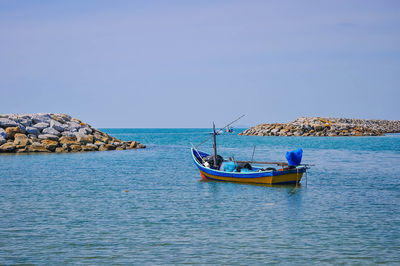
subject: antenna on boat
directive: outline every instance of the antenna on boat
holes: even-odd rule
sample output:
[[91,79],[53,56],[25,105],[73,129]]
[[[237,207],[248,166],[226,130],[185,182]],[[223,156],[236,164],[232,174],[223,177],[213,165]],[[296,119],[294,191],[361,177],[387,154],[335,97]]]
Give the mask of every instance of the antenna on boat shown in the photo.
[[[223,129],[229,126],[234,123],[246,115],[241,115],[241,116],[228,124],[220,129],[216,131],[214,130],[213,134],[211,135],[214,135],[214,131],[217,135],[219,134],[224,131],[223,130]],[[196,146],[196,148],[208,141],[212,136],[209,137],[202,142]]]
[[251,161],[251,162],[255,161],[252,159],[254,159],[254,155],[256,147],[256,145],[254,145],[252,156]]
[[217,167],[217,150],[216,137],[216,133],[217,135],[215,128],[215,124],[213,121],[213,140],[214,156],[214,167]]

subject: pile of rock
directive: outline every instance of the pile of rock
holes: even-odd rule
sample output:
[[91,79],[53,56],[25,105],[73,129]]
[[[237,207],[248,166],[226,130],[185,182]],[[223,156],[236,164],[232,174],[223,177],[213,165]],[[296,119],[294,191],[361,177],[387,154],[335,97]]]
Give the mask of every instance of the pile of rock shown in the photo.
[[400,133],[400,120],[371,120],[357,119],[335,118],[311,117],[301,117],[289,123],[284,123],[262,124],[256,126],[248,129],[238,135],[261,136],[379,136],[388,133]]
[[16,152],[20,153],[27,152],[69,152],[92,151],[121,150],[139,148],[145,148],[145,145],[134,141],[123,141],[115,138],[105,133],[93,128],[89,125],[81,121],[66,114],[52,114],[46,113],[44,114],[32,114],[18,115],[14,114],[6,115],[0,115],[0,152]]

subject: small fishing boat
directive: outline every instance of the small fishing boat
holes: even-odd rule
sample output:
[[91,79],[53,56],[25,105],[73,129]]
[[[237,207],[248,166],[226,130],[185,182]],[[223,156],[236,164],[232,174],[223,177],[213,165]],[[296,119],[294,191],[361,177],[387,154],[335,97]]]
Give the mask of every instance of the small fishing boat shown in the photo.
[[[259,167],[246,162],[223,161],[222,164],[228,164],[228,167],[215,169],[208,161],[213,156],[193,148],[191,150],[194,163],[199,169],[202,179],[207,179],[224,181],[228,181],[248,183],[269,184],[299,183],[303,175],[307,171],[307,166],[303,165],[294,167],[284,166],[282,162],[282,169],[276,169],[271,167],[265,168]],[[235,166],[234,170],[233,168],[228,169],[232,162]],[[246,168],[240,168],[244,162]],[[249,168],[246,164],[250,164]],[[274,162],[270,163],[274,165]]]
[[[202,179],[206,179],[246,183],[265,184],[278,184],[299,183],[301,180],[304,173],[309,169],[308,165],[300,164],[303,150],[299,149],[285,153],[288,162],[254,162],[252,157],[252,161],[236,161],[230,158],[228,160],[224,160],[217,152],[216,137],[220,132],[215,130],[215,126],[213,123],[213,132],[212,134],[214,141],[213,145],[214,151],[213,155],[200,151],[194,146],[192,144],[191,153],[194,162],[200,172]],[[276,165],[281,168],[268,167],[264,168],[259,165]],[[198,146],[208,140],[208,139],[199,144]]]
[[233,133],[233,127],[226,127],[225,130],[226,133]]

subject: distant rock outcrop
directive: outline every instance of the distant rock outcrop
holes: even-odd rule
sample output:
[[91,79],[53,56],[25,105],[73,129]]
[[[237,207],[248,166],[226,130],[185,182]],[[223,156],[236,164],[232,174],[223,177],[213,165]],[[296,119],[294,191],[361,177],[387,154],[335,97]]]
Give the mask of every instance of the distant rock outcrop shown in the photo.
[[145,148],[145,145],[135,141],[122,141],[96,129],[81,121],[66,114],[60,114],[40,113],[38,114],[23,114],[25,115],[10,114],[0,115],[0,152],[16,152],[20,153],[29,152],[69,152],[92,151],[121,150],[140,148]]
[[380,136],[389,133],[400,133],[400,120],[372,120],[358,119],[336,118],[310,117],[301,117],[291,122],[285,123],[261,124],[248,129],[238,135],[259,136]]

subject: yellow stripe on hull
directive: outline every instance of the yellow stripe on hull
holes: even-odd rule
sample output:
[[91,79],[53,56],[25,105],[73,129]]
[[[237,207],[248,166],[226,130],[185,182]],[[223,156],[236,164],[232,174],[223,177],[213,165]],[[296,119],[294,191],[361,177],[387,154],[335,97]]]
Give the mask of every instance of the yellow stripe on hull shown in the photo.
[[300,182],[301,179],[303,175],[303,173],[294,173],[286,174],[275,176],[269,176],[253,178],[243,178],[225,177],[212,175],[204,172],[200,170],[201,175],[206,177],[207,178],[217,180],[226,181],[237,182],[248,183],[269,184],[287,183],[294,182]]

